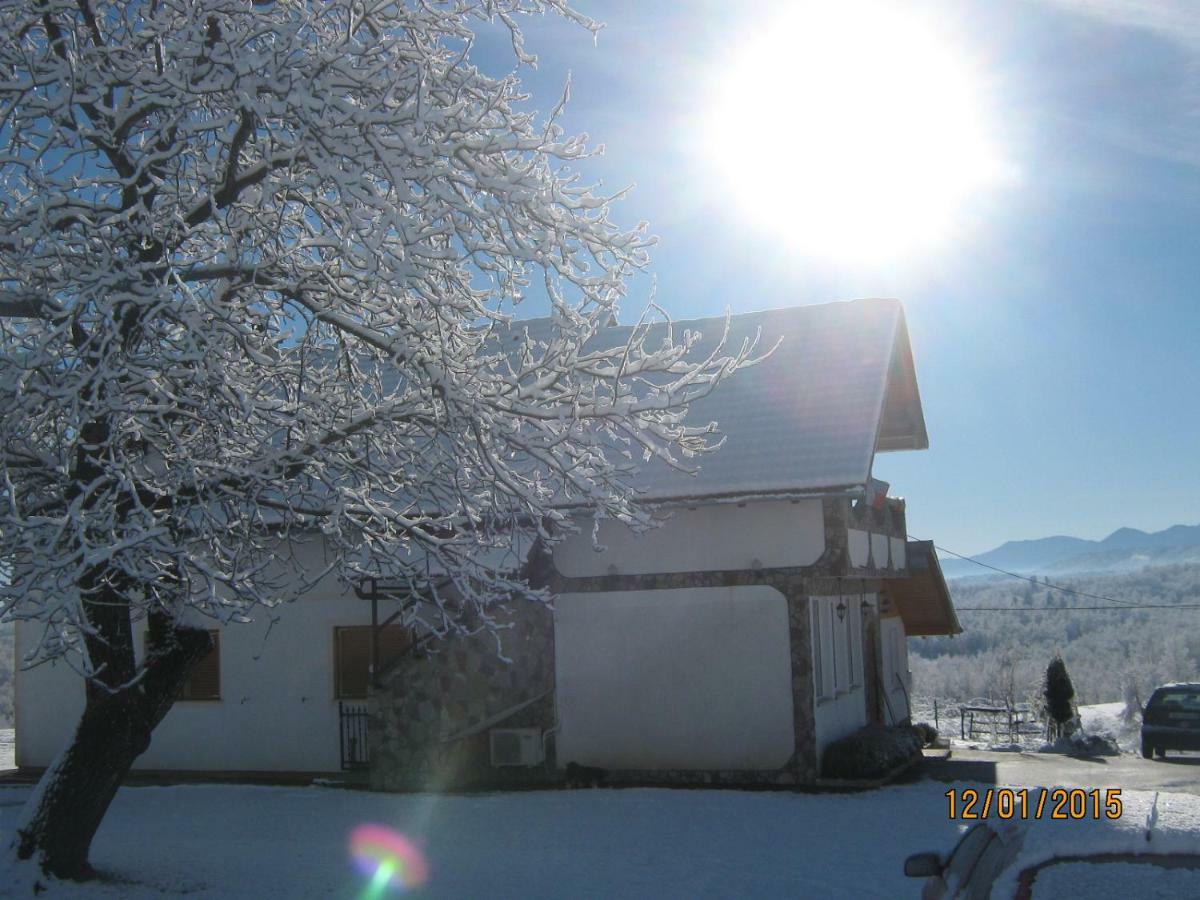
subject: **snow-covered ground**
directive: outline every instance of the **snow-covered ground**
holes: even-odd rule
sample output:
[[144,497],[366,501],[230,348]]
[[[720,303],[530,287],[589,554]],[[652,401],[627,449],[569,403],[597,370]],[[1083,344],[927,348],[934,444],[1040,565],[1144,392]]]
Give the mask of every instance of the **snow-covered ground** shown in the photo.
[[[950,740],[951,747],[999,751],[1032,751],[1041,749],[1046,745],[1044,725],[1031,722],[1023,726],[1015,742],[1005,733],[994,734],[985,726],[976,725],[976,736],[963,739],[957,703],[941,702],[938,709],[938,723],[939,735]],[[1117,702],[1077,707],[1084,734],[1108,737],[1115,741],[1123,753],[1138,753],[1140,748],[1140,716],[1127,724],[1124,719],[1124,702]],[[924,721],[934,725],[933,702],[914,698],[913,711],[913,722]]]
[[[348,836],[361,823],[380,823],[424,847],[430,876],[422,895],[433,897],[737,897],[905,898],[919,896],[921,882],[902,876],[903,859],[912,852],[951,849],[963,823],[948,821],[946,784],[922,782],[854,795],[695,790],[611,789],[470,795],[392,795],[323,788],[283,788],[211,785],[127,788],[120,791],[94,843],[92,861],[110,876],[107,884],[55,884],[46,896],[147,898],[185,893],[196,898],[310,898],[367,896],[367,879],[351,865]],[[1200,846],[1200,797],[1161,794],[1152,817],[1153,794],[1125,792],[1122,820],[1030,823],[1021,865],[1033,864],[1053,854],[1099,849],[1168,852]],[[29,787],[0,787],[0,846],[5,845]],[[1143,837],[1148,817],[1154,821],[1151,841]],[[1147,877],[1157,878],[1161,870],[1146,868]]]
[[1116,741],[1123,753],[1140,753],[1140,732],[1141,724],[1140,715],[1127,723],[1124,717],[1125,707],[1123,701],[1082,707],[1078,708],[1084,732],[1110,738]]
[[[995,732],[980,719],[976,721],[974,736],[961,737],[966,731],[963,727],[959,711],[959,703],[954,701],[939,701],[936,713],[933,701],[917,697],[913,700],[912,722],[924,722],[936,726],[941,738],[949,740],[951,747],[1005,751],[1010,750],[1036,750],[1044,744],[1044,725],[1033,721],[1026,722],[1020,728],[1015,742],[1002,726]],[[971,701],[983,705],[986,701]]]

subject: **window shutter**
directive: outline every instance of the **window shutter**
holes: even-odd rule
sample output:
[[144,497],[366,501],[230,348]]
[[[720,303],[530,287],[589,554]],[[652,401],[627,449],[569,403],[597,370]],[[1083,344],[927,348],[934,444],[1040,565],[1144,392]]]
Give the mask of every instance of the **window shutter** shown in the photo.
[[834,628],[832,603],[826,598],[821,598],[819,607],[822,624],[822,637],[824,652],[824,659],[825,683],[827,696],[834,696],[838,688],[838,653]]
[[[371,625],[358,626],[347,626],[335,628],[335,698],[340,699],[365,699],[368,695],[370,655]],[[411,642],[409,629],[393,625],[384,627],[380,632],[378,646],[379,664],[385,666],[401,655]]]
[[[851,619],[850,610],[847,608],[842,616],[838,617],[835,612],[835,626],[838,640],[840,645],[839,652],[839,659],[841,666],[841,670],[839,674],[839,686],[843,691],[849,690],[853,683],[853,653],[851,645]],[[845,597],[837,597],[834,603],[845,603]]]
[[360,626],[358,627],[344,627],[335,629],[336,665],[336,698],[341,699],[364,699],[367,695],[370,626]]
[[210,633],[213,642],[211,651],[195,665],[184,683],[179,695],[179,700],[219,700],[221,695],[220,662],[220,632],[212,629]]
[[863,682],[863,644],[862,627],[863,621],[862,602],[854,597],[848,599],[849,610],[848,614],[850,625],[850,650],[851,682],[852,686],[861,686]]

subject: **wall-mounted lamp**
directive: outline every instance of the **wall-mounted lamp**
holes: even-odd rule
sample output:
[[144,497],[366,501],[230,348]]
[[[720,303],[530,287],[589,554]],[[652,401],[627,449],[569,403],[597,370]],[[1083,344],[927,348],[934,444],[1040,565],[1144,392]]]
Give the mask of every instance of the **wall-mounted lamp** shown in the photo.
[[839,621],[839,622],[844,621],[847,609],[847,606],[844,599],[839,598],[839,601],[835,608]]

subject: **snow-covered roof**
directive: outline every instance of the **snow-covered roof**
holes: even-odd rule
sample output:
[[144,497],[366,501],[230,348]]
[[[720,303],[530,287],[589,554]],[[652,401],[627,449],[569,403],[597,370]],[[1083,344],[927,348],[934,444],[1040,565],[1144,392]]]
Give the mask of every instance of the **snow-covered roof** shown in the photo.
[[[687,421],[698,426],[714,420],[727,440],[721,449],[698,460],[684,460],[699,470],[690,476],[655,460],[644,464],[636,484],[653,500],[754,496],[860,486],[869,480],[875,451],[927,448],[928,442],[903,309],[898,300],[870,299],[758,311],[731,316],[727,346],[734,350],[761,330],[760,353],[781,341],[773,354],[755,366],[738,371],[712,393],[694,403]],[[677,339],[685,328],[702,332],[696,355],[708,353],[721,338],[724,317],[674,322]],[[628,339],[630,326],[615,326],[602,333],[604,342]]]

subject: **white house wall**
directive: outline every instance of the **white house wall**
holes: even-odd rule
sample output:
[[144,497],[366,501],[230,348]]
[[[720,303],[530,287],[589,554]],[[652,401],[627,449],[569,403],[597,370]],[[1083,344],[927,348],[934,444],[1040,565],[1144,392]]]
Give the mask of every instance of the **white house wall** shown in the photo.
[[869,533],[858,529],[847,529],[848,554],[852,567],[865,568],[869,565],[871,547],[870,543],[871,537]]
[[599,542],[605,549],[599,553],[593,549],[590,521],[581,522],[582,532],[556,547],[554,559],[557,570],[569,577],[734,570],[812,565],[820,558],[825,548],[822,503],[819,498],[796,501],[769,501],[741,504],[720,504],[673,510],[671,519],[659,528],[638,534],[618,522],[603,521],[599,531]]
[[889,537],[886,535],[872,533],[871,540],[873,559],[876,568],[882,569],[888,568],[889,562]]
[[884,714],[889,724],[901,723],[910,717],[909,694],[911,690],[911,679],[908,666],[907,639],[902,621],[898,615],[880,619],[880,638],[884,684]]
[[[136,768],[241,771],[335,771],[340,769],[338,703],[334,697],[333,628],[370,623],[370,603],[340,590],[332,580],[294,603],[256,613],[256,622],[220,628],[220,701],[178,701],[154,732],[150,749],[136,762]],[[16,682],[17,729],[16,748],[18,766],[46,767],[69,738],[83,708],[83,681],[62,662],[19,673]],[[37,626],[17,623],[17,654],[28,651]],[[302,563],[320,563],[321,547],[315,542],[300,552]]]
[[872,560],[876,569],[889,569],[889,550],[891,555],[891,569],[904,569],[906,565],[906,544],[904,539],[891,537],[887,535],[868,532],[860,529],[848,528],[847,533],[848,554],[852,567],[866,568]]
[[555,628],[559,766],[572,762],[615,769],[773,769],[783,767],[794,751],[793,706],[787,604],[782,594],[767,585],[609,593],[564,594],[556,599]]

